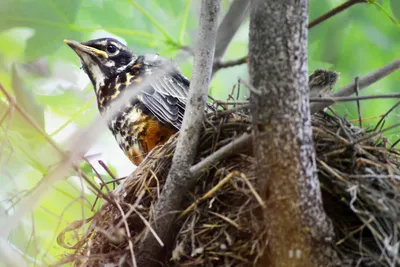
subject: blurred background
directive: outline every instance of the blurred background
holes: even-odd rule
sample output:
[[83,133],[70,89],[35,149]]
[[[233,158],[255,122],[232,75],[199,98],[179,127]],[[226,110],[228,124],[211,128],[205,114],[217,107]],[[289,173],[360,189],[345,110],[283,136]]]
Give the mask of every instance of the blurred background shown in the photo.
[[[137,54],[158,53],[164,57],[175,59],[185,75],[190,78],[193,58],[184,48],[195,46],[200,1],[180,0],[71,0],[67,1],[59,0],[0,0],[0,82],[36,123],[64,150],[68,150],[71,135],[91,123],[98,115],[93,89],[86,75],[80,68],[79,60],[73,51],[63,43],[63,38],[83,41],[100,37],[111,36],[123,41]],[[81,163],[81,175],[71,170],[69,175],[51,187],[35,209],[17,223],[7,240],[15,252],[21,255],[33,266],[53,264],[69,251],[57,244],[56,239],[61,230],[74,221],[90,217],[102,202],[95,203],[96,195],[81,179],[83,174],[97,184],[101,181],[98,176],[107,181],[113,180],[109,174],[97,161],[102,160],[116,177],[128,176],[135,168],[120,150],[109,130],[99,124],[99,137],[86,155],[88,161]],[[335,89],[352,82],[356,76],[362,76],[400,57],[400,25],[395,21],[400,21],[400,0],[377,1],[380,7],[370,4],[358,4],[310,30],[309,39],[309,73],[320,67],[340,72],[340,79]],[[0,93],[0,223],[9,215],[13,214],[18,204],[60,161],[59,155],[39,131],[11,105],[4,94]],[[220,70],[213,79],[210,94],[216,98],[226,100],[239,77],[247,81],[247,65],[242,65]],[[396,99],[362,101],[361,106],[364,127],[373,127],[382,115],[397,103]],[[249,23],[247,18],[234,38],[223,60],[233,60],[247,55],[248,31]],[[400,71],[362,91],[362,95],[380,94],[400,91]],[[310,0],[310,21],[344,2],[337,0]],[[334,105],[335,111],[358,125],[356,103]],[[397,123],[400,115],[399,110],[390,114],[385,126]],[[400,136],[398,128],[386,133],[389,142],[395,142]],[[227,11],[232,1],[223,0],[223,14]],[[65,242],[72,245],[76,239],[73,234],[69,234]],[[241,89],[241,98],[247,98],[247,92]]]

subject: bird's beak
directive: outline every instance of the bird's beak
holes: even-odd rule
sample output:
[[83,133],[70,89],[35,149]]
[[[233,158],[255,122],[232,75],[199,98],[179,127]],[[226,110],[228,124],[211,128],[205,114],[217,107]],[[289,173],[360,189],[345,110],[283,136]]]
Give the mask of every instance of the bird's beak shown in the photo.
[[80,55],[83,53],[92,55],[105,58],[108,58],[108,54],[105,52],[101,50],[85,45],[76,41],[70,40],[64,40],[64,44],[65,43],[69,46],[79,55]]

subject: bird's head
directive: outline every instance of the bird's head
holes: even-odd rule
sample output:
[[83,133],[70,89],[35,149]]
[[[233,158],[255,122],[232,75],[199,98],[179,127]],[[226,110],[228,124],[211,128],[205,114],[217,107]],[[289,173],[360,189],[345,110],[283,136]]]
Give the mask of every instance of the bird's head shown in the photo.
[[137,56],[133,54],[129,48],[117,40],[112,38],[103,38],[99,39],[96,39],[85,42],[78,42],[70,40],[64,40],[64,42],[72,48],[81,59],[83,69],[88,75],[91,80],[96,91],[98,91],[105,83],[109,79],[113,78],[124,71],[128,67],[132,65],[137,58]]

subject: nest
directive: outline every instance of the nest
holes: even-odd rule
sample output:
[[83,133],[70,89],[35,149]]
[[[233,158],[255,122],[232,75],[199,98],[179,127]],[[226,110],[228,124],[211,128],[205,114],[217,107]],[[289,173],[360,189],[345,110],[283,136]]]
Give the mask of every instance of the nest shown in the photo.
[[[376,131],[369,131],[355,127],[345,119],[323,113],[313,115],[313,129],[319,176],[321,184],[325,210],[333,222],[336,235],[336,249],[345,263],[352,266],[391,266],[400,265],[398,240],[400,229],[398,221],[400,213],[400,184],[399,153],[396,149],[387,148],[384,136]],[[250,151],[217,162],[199,177],[195,188],[190,197],[192,203],[186,210],[181,212],[177,221],[180,229],[169,257],[164,266],[253,266],[262,255],[267,243],[267,236],[261,219],[257,215],[261,213],[259,197],[255,189],[255,178],[251,167],[253,158]],[[173,137],[168,143],[153,152],[113,194],[118,206],[112,205],[106,202],[93,218],[85,235],[73,246],[74,252],[64,262],[73,260],[76,266],[104,266],[132,265],[131,251],[144,236],[144,229],[153,216],[153,208],[163,187],[171,162],[177,139]],[[250,120],[245,114],[226,114],[209,117],[204,126],[197,162],[250,129]],[[65,244],[64,239],[66,232],[78,228],[88,220],[84,220],[62,232],[59,239],[59,244]]]

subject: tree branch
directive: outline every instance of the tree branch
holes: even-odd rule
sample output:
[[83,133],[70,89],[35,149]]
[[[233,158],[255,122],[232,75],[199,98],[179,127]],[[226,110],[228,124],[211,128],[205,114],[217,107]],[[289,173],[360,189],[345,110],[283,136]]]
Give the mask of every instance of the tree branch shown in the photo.
[[[249,0],[234,0],[225,16],[220,25],[218,29],[217,36],[215,52],[214,57],[214,66],[212,72],[212,76],[227,63],[221,63],[222,58],[224,55],[229,45],[240,26],[246,17],[248,13],[250,2]],[[246,58],[245,56],[245,61],[240,61],[235,64],[236,65],[245,63]]]
[[215,61],[219,61],[224,55],[230,43],[243,21],[247,15],[249,7],[249,0],[234,0],[225,16],[224,17],[218,29],[216,42],[216,46],[214,56]]
[[229,156],[237,154],[250,147],[251,147],[251,135],[246,133],[231,142],[222,147],[195,165],[190,168],[191,175],[196,176],[200,174],[204,170],[216,163],[220,161],[229,157]]
[[365,0],[350,0],[333,9],[319,17],[310,23],[309,23],[308,27],[309,29],[321,23],[335,15],[336,15],[350,7],[355,4],[360,3],[367,3],[367,1]]
[[223,61],[216,61],[214,64],[213,73],[214,73],[223,68],[226,68],[235,66],[247,63],[248,62],[248,58],[249,57],[245,56],[244,57],[234,60],[222,62]]
[[396,98],[400,98],[400,93],[394,93],[390,94],[382,94],[376,95],[358,96],[350,97],[352,96],[336,97],[325,97],[317,98],[319,97],[311,98],[310,97],[310,102],[320,102],[333,104],[337,102],[347,102],[363,100],[380,99]]
[[[192,188],[196,177],[190,175],[189,169],[193,162],[196,155],[200,132],[204,115],[204,111],[212,70],[215,49],[218,15],[220,7],[220,0],[202,0],[200,19],[200,23],[198,33],[198,46],[195,52],[193,74],[190,86],[188,99],[186,109],[171,168],[159,199],[155,205],[154,216],[152,222],[153,228],[166,246],[170,246],[176,233],[174,230],[175,211],[182,209],[187,192]],[[136,253],[138,266],[157,266],[165,257],[168,251],[165,247],[161,247],[152,234],[147,229],[143,240],[139,245]]]
[[[218,32],[217,47],[215,57],[215,61],[212,76],[219,70],[223,68],[231,67],[247,63],[248,61],[248,56],[243,57],[235,60],[223,62],[221,61],[222,57],[226,50],[230,42],[243,20],[248,10],[249,4],[248,0],[245,1],[237,0],[231,5],[231,7],[224,19]],[[350,0],[322,15],[313,21],[308,24],[308,28],[310,29],[314,27],[328,19],[338,14],[347,9],[355,4],[360,3],[367,3],[367,0]],[[225,33],[224,32],[222,28],[226,18],[227,23],[224,24],[228,31],[225,38],[221,34]],[[235,31],[233,31],[233,27],[228,23],[235,22],[235,27],[237,27]],[[243,17],[238,16],[234,17],[239,14],[243,16]],[[233,16],[228,18],[228,15],[232,15]]]
[[[400,58],[399,58],[386,65],[375,71],[369,73],[363,77],[359,79],[358,83],[360,91],[365,88],[378,81],[389,75],[400,68]],[[341,88],[339,91],[338,91],[331,95],[332,98],[339,97],[349,96],[355,93],[355,83],[351,83]],[[311,113],[315,113],[333,104],[332,102],[327,102],[323,103],[311,103]]]

